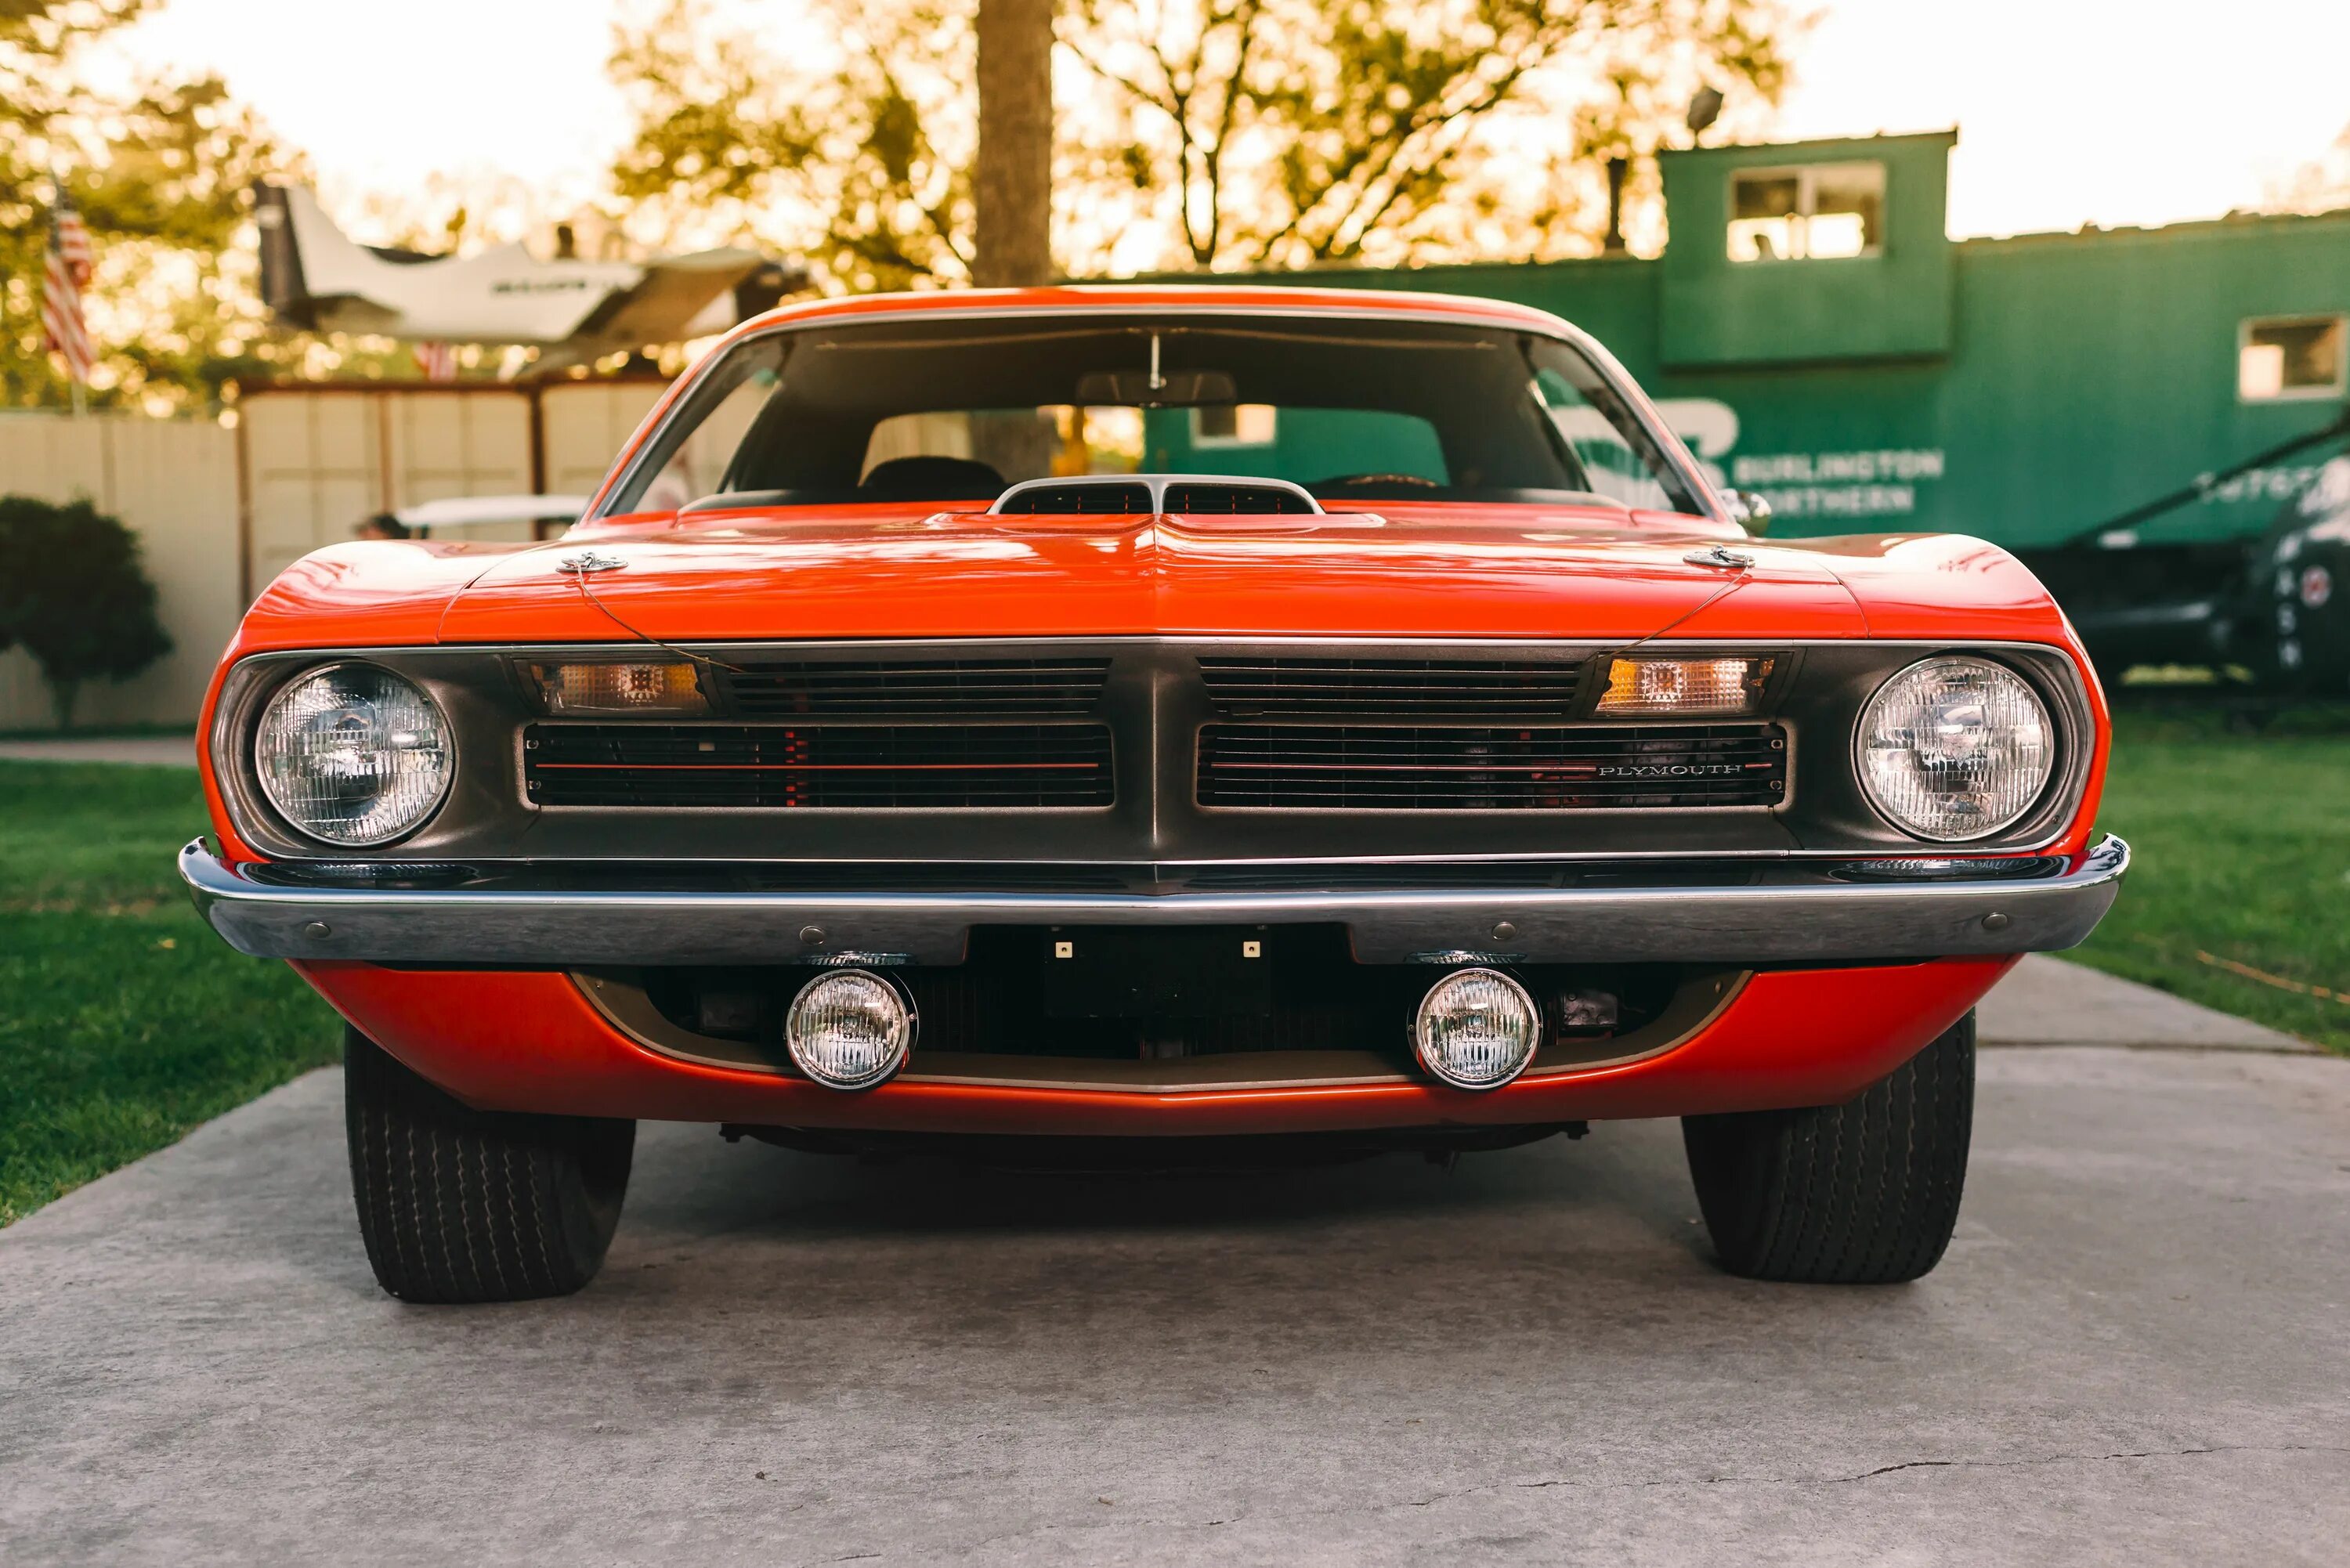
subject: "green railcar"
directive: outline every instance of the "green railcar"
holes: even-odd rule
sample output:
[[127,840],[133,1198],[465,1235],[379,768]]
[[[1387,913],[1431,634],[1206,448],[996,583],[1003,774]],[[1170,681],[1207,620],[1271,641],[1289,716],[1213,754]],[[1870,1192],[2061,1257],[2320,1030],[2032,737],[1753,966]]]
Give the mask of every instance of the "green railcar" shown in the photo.
[[[2334,507],[2317,483],[2350,435],[2350,211],[1952,242],[1945,231],[1948,133],[1676,151],[1660,155],[1671,240],[1661,257],[1316,273],[1317,285],[1413,288],[1508,297],[1559,314],[1596,335],[1654,394],[1667,418],[1729,487],[1759,493],[1771,503],[1774,535],[1954,530],[1998,541],[2033,562],[2110,666],[2148,660],[2248,665],[2267,675],[2295,675],[2297,618],[2350,610],[2324,528]],[[1148,462],[1179,468],[1194,429],[1154,420]],[[2304,517],[2314,517],[2319,535],[2276,556]],[[1265,432],[1270,462],[1285,432]]]

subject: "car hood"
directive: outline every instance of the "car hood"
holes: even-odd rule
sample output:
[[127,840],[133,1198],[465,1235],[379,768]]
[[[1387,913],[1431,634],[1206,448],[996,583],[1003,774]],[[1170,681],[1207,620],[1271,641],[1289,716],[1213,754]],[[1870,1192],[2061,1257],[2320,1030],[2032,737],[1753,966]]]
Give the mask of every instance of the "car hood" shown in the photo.
[[[1739,543],[1754,565],[1744,573],[1690,558],[1722,535],[1719,524],[1640,514],[1522,506],[1293,517],[1048,517],[859,508],[754,515],[677,525],[581,530],[567,540],[496,558],[451,598],[437,634],[445,642],[612,640],[635,635],[658,640],[1167,635],[1632,639],[1668,630],[1685,637],[1864,636],[1866,622],[1835,571],[1811,552]],[[586,579],[565,565],[590,554]]]

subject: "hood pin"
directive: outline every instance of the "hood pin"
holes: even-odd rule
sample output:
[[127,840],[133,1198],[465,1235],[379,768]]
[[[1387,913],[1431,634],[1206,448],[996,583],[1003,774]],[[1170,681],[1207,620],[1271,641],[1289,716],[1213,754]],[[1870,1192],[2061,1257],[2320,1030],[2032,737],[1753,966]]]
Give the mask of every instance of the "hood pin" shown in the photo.
[[1755,566],[1755,556],[1731,549],[1720,544],[1714,544],[1689,553],[1683,557],[1686,563],[1697,566],[1731,569],[1745,569]]

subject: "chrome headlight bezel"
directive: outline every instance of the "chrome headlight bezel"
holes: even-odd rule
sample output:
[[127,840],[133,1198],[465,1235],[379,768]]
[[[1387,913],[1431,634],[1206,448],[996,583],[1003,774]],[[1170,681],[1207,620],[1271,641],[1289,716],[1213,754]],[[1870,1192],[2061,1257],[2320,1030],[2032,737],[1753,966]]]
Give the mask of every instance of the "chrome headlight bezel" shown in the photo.
[[[254,704],[243,742],[244,764],[256,794],[283,827],[301,840],[339,850],[375,849],[400,843],[424,829],[435,819],[451,796],[458,774],[457,734],[443,706],[424,684],[375,661],[343,658],[299,668],[279,681]],[[296,694],[321,679],[353,671],[364,671],[369,677],[406,689],[436,728],[440,774],[430,794],[400,822],[379,831],[340,834],[323,830],[317,821],[307,819],[279,794],[262,752],[271,722]]]
[[[1861,798],[1880,821],[1900,834],[1919,843],[1960,845],[1998,839],[2041,811],[2051,794],[2073,772],[2068,730],[2059,701],[2021,669],[1979,652],[1950,649],[1908,663],[1886,676],[1866,698],[1855,717],[1850,754],[1854,783]],[[2000,815],[1970,825],[1962,831],[1941,831],[1906,816],[1881,795],[1869,762],[1883,711],[1903,683],[1939,668],[1955,667],[1988,673],[2010,684],[2030,702],[2040,735],[2036,775]]]

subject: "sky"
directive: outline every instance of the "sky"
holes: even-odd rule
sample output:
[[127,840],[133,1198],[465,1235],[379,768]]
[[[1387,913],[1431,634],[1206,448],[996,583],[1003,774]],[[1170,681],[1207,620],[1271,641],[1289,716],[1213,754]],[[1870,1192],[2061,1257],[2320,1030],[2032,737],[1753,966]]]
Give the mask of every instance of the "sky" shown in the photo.
[[255,109],[281,140],[309,153],[325,185],[342,191],[410,192],[435,173],[494,169],[574,196],[592,192],[626,137],[627,108],[604,76],[616,8],[607,0],[411,0],[365,7],[342,0],[163,0],[115,46],[147,66],[218,71],[234,94]]
[[1950,167],[1950,231],[1959,236],[2156,223],[2208,217],[2260,202],[2266,189],[2317,158],[2350,121],[2350,5],[2341,0],[1834,0],[1795,55],[1799,81],[1777,127],[1783,136],[1828,136],[1960,127]]
[[[1781,138],[1960,128],[1951,166],[1950,231],[1959,236],[2168,223],[2257,204],[2269,188],[2320,155],[2350,121],[2350,5],[2341,0],[1809,0],[1816,20],[1795,47],[1796,83],[1782,108]],[[397,6],[364,8],[313,0],[166,0],[119,46],[137,62],[216,71],[288,141],[309,151],[330,192],[413,191],[435,172],[504,171],[571,201],[592,192],[625,135],[626,109],[604,78],[614,6],[596,0],[402,0]],[[782,37],[808,22],[797,0],[718,0],[723,10],[764,20]]]

